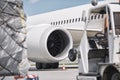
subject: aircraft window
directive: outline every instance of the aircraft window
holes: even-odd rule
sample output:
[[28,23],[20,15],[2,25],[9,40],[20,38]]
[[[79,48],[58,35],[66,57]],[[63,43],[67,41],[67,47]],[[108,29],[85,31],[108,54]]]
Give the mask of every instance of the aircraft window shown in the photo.
[[82,22],[83,20],[83,16],[81,20]]
[[97,17],[97,13],[94,17],[95,20]]
[[91,16],[91,20],[93,20],[93,16]]
[[50,24],[52,25],[52,21]]
[[98,18],[99,20],[101,15],[99,13]]
[[66,20],[64,20],[64,25],[66,22]]
[[103,13],[101,17],[104,18],[104,14]]
[[78,18],[78,22],[80,22],[80,18]]
[[71,19],[70,18],[69,23],[71,23]]
[[77,22],[77,18],[76,17],[75,22]]
[[74,23],[74,19],[72,19],[72,23]]
[[66,23],[70,22],[69,21],[68,19]]
[[60,25],[60,21],[59,20],[58,25]]
[[51,22],[51,25],[53,25],[53,22]]
[[101,14],[99,14],[98,17],[99,20],[101,18]]
[[61,24],[63,24],[63,21],[61,21]]
[[56,22],[56,26],[58,23],[59,22]]

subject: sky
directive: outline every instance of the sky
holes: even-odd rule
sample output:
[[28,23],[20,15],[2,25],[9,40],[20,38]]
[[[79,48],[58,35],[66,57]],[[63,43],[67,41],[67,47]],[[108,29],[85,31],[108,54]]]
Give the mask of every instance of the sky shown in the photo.
[[84,4],[90,3],[92,1],[90,0],[23,0],[24,4],[24,8],[25,12],[27,15],[28,16],[30,16],[43,13],[53,11],[60,9],[68,8],[71,7],[78,6]]
[[24,8],[25,12],[28,16],[30,16],[43,13],[53,11],[55,10],[67,8],[80,5],[83,4],[90,3],[90,0],[23,0],[24,4]]

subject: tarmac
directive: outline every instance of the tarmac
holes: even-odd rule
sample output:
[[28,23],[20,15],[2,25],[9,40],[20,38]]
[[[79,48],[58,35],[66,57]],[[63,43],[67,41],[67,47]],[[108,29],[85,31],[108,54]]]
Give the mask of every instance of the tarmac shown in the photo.
[[39,76],[39,80],[76,80],[76,76],[78,75],[78,69],[76,68],[71,68],[73,69],[69,68],[65,68],[64,70],[60,68],[58,69],[53,69],[41,70],[37,71],[39,70],[33,71],[29,71],[29,74],[32,75],[32,74],[37,75]]

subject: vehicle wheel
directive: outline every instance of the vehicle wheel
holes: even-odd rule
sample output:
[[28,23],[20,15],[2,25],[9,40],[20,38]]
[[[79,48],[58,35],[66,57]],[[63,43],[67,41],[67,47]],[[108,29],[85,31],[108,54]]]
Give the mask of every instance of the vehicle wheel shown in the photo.
[[53,63],[52,66],[53,69],[57,69],[59,67],[59,63]]
[[120,73],[114,73],[111,78],[111,80],[120,80]]
[[36,63],[36,68],[38,69],[42,69],[42,63]]
[[102,80],[120,80],[120,74],[116,67],[115,67],[111,65],[107,67],[106,66],[106,70],[105,68],[102,78],[103,76]]
[[43,63],[42,66],[43,69],[50,69],[50,64],[48,63]]

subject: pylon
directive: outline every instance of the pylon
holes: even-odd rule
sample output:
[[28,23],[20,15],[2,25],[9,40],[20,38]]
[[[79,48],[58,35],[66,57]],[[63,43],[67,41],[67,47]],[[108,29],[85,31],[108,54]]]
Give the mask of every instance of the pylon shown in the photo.
[[66,70],[65,64],[63,62],[62,69],[62,70]]

